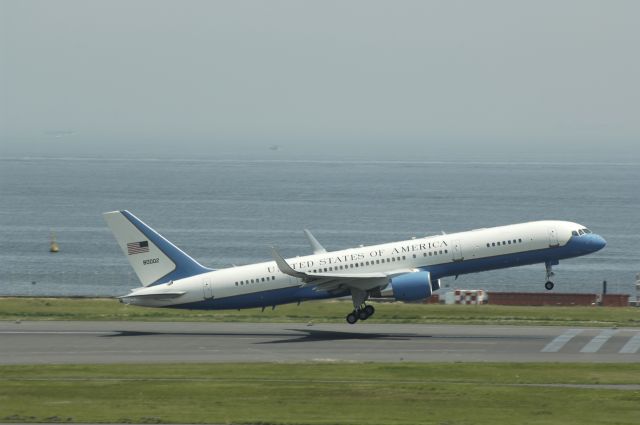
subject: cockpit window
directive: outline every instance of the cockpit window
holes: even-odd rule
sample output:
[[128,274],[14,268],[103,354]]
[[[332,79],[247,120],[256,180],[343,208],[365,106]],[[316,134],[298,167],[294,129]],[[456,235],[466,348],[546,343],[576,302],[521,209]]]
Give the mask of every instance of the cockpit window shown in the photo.
[[575,230],[573,231],[572,232],[573,237],[574,236],[578,236],[578,232]]
[[589,229],[585,228],[583,229],[581,230],[583,230],[585,234],[589,234],[592,233]]

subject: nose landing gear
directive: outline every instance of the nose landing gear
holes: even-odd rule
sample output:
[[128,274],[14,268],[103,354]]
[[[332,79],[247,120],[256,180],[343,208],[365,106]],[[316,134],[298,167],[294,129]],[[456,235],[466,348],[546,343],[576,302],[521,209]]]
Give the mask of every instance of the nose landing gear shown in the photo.
[[544,286],[546,290],[551,290],[554,288],[554,284],[551,279],[555,274],[552,270],[552,266],[554,265],[558,265],[559,263],[557,260],[553,262],[549,261],[545,262],[546,272],[546,282]]

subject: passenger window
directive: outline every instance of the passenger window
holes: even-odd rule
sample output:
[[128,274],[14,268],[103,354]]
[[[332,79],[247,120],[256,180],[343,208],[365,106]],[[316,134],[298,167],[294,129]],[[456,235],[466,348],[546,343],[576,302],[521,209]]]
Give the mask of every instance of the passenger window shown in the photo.
[[235,282],[235,286],[238,286],[240,284],[237,282]]
[[275,280],[275,276],[272,276],[272,280]]
[[446,253],[448,253],[448,250],[443,251]]
[[402,259],[405,260],[406,258],[406,256],[402,256]]
[[[376,260],[376,264],[379,264],[381,262],[378,260]],[[415,257],[415,256],[414,255],[414,257]]]
[[432,252],[429,252],[428,255],[431,256],[432,256]]
[[522,239],[518,239],[520,243],[522,243]]
[[490,247],[490,244],[488,243],[485,245],[488,247]]
[[413,254],[413,258],[415,259],[416,258],[416,254]]
[[492,246],[494,246],[495,248],[496,244],[495,241],[494,243],[493,241]]
[[369,266],[369,261],[368,262],[367,260],[366,265]]
[[509,239],[508,244],[511,244],[511,240],[510,241]]
[[500,246],[501,245],[499,241],[497,242],[497,246]]
[[392,261],[396,262],[395,261],[395,257],[392,257]]

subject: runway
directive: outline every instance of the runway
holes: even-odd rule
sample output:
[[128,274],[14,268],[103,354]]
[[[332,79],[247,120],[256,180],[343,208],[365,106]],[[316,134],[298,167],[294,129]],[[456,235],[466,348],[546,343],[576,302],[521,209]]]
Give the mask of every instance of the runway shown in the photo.
[[503,362],[640,362],[640,329],[625,329],[448,325],[408,325],[361,323],[352,326],[345,324],[292,324],[161,322],[56,322],[37,321],[33,322],[0,322],[0,364],[162,363],[177,362],[350,362]]

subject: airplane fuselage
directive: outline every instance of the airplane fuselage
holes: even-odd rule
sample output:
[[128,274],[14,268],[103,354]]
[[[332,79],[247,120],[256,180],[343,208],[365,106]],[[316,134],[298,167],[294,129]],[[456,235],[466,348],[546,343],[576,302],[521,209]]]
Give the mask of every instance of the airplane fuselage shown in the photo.
[[[537,221],[532,222],[425,237],[377,245],[365,246],[286,259],[286,263],[295,271],[315,275],[335,275],[348,277],[352,275],[383,273],[393,276],[422,271],[429,272],[432,281],[445,277],[531,264],[546,263],[548,270],[560,260],[585,255],[600,249],[606,244],[605,240],[579,224],[565,221]],[[144,306],[201,309],[235,309],[255,307],[266,307],[295,302],[344,296],[350,293],[348,287],[335,286],[330,289],[315,286],[301,278],[283,273],[275,261],[265,262],[216,270],[159,283],[137,289],[122,298],[123,302]],[[392,281],[388,278],[377,280],[378,290],[382,290]],[[140,255],[139,261],[156,261]]]

